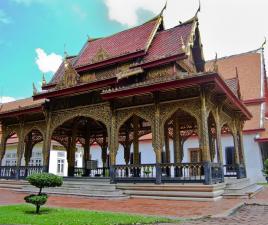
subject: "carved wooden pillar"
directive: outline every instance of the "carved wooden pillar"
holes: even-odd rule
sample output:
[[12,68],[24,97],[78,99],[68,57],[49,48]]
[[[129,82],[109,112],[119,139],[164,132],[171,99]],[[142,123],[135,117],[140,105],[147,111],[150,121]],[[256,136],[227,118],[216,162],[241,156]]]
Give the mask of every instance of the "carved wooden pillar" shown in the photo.
[[45,133],[43,139],[44,137],[42,153],[43,155],[43,166],[45,167],[45,171],[48,172],[49,172],[49,160],[51,144],[51,135],[52,137],[51,128],[51,118],[52,116],[50,111],[47,111],[45,114],[46,125],[46,129],[44,133]]
[[209,140],[208,129],[207,112],[206,97],[206,93],[204,89],[201,89],[200,95],[201,105],[201,123],[200,132],[199,132],[201,136],[200,137],[200,145],[202,152],[202,160],[205,162],[211,162],[209,147]]
[[89,175],[87,168],[87,163],[90,159],[90,131],[89,124],[87,124],[87,126],[86,131],[84,136],[85,138],[84,153],[84,166],[86,173],[86,175]]
[[163,129],[161,125],[160,114],[159,95],[157,92],[154,96],[155,104],[154,121],[152,133],[153,133],[153,145],[154,151],[156,155],[156,184],[160,184],[161,182],[161,178],[162,174],[161,169],[159,165],[160,164],[162,160],[161,158],[161,154],[163,149],[164,131],[164,126]]
[[25,149],[25,154],[24,152],[25,160],[25,166],[29,166],[29,164],[32,154],[32,149],[33,151],[32,146],[33,146],[32,143],[32,133],[29,133],[26,138]]
[[6,131],[4,126],[2,124],[2,133],[0,147],[0,166],[2,165],[2,161],[4,157],[5,153],[6,143]]
[[112,166],[116,164],[116,155],[118,148],[118,136],[116,122],[116,115],[114,110],[112,110],[110,129],[110,136],[108,137],[109,141],[109,145],[110,161],[110,165]]
[[18,136],[17,154],[17,165],[18,167],[21,166],[21,162],[24,152],[25,143],[24,142],[24,124],[21,122],[19,125],[19,133],[17,134]]
[[233,128],[233,134],[234,146],[235,158],[235,162],[236,164],[240,164],[239,155],[239,145],[238,140],[237,129],[235,125]]
[[244,166],[246,162],[245,161],[244,145],[243,142],[243,127],[241,127],[243,126],[239,127],[238,133],[239,147],[239,151],[240,163],[244,164]]
[[168,124],[166,124],[165,127],[165,135],[164,133],[165,137],[165,151],[166,159],[166,163],[170,163],[170,152],[169,139],[169,135]]
[[116,155],[118,148],[118,133],[116,123],[116,115],[114,110],[112,108],[111,113],[111,120],[109,130],[110,128],[110,135],[108,136],[109,144],[110,162],[110,182],[113,183],[115,182],[116,172],[114,167],[116,163]]
[[175,115],[174,118],[174,122],[173,137],[174,153],[174,163],[181,163],[182,161],[182,150],[183,152],[182,146],[182,142],[180,132],[180,126],[178,118]]
[[140,161],[139,158],[139,138],[138,134],[139,130],[139,119],[138,117],[134,115],[133,118],[133,127],[134,131],[133,138],[133,164],[138,165]]
[[219,112],[220,108],[218,107],[217,107],[215,116],[216,130],[216,144],[218,160],[219,163],[223,163],[222,150],[221,133],[221,129],[220,116]]
[[72,130],[72,135],[71,139],[70,148],[68,150],[68,156],[69,154],[68,161],[68,176],[74,176],[75,168],[75,161],[76,145],[77,137],[78,125],[78,121],[75,121],[75,123]]
[[108,149],[107,145],[103,145],[101,148],[102,152],[102,157],[103,167],[106,167],[107,163],[107,149]]

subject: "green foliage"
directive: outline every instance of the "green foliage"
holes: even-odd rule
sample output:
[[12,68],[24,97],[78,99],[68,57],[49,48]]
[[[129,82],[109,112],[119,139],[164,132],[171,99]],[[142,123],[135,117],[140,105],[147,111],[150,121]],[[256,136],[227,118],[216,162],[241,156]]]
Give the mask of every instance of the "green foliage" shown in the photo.
[[31,185],[35,186],[36,187],[42,189],[40,188],[51,187],[57,187],[61,186],[63,181],[62,182],[62,177],[60,177],[56,175],[49,173],[41,173],[37,174],[34,174],[27,177],[27,179]]
[[44,205],[47,201],[48,197],[47,194],[43,193],[42,194],[36,195],[33,194],[25,197],[24,200],[28,203],[32,204],[36,206],[36,213],[39,213],[40,207],[40,206]]
[[264,176],[267,177],[268,177],[268,160],[267,158],[264,162],[264,167],[262,171]]
[[12,205],[8,206],[0,206],[0,224],[21,224],[44,225],[99,225],[140,224],[150,224],[178,222],[178,221],[165,218],[161,217],[155,217],[136,215],[124,213],[98,212],[94,211],[59,208],[46,208],[45,206],[38,216],[33,214],[33,207],[29,205]]
[[27,196],[24,198],[27,203],[30,203],[36,206],[36,213],[39,213],[40,207],[46,203],[48,197],[47,194],[42,193],[42,189],[46,187],[58,187],[62,185],[63,181],[62,182],[62,177],[60,177],[56,175],[48,173],[40,173],[38,174],[33,174],[27,177],[27,179],[31,185],[35,186],[35,187],[39,188],[39,192],[38,195],[31,195]]

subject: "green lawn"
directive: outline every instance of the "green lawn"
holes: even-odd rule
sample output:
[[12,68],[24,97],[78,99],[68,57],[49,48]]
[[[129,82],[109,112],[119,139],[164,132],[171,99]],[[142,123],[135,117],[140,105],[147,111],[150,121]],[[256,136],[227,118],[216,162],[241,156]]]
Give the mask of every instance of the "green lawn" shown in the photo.
[[168,219],[155,217],[150,217],[134,215],[114,213],[105,212],[101,212],[81,210],[60,208],[41,208],[41,213],[38,215],[34,214],[35,208],[30,205],[13,205],[11,206],[0,206],[0,224],[12,224],[51,225],[102,225],[143,224],[147,224],[159,222],[175,222]]

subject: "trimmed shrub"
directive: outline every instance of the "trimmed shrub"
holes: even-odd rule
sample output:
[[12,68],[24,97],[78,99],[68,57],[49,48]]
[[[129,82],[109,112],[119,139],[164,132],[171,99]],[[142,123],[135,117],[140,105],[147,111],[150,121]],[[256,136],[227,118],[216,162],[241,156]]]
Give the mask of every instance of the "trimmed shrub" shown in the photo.
[[61,186],[63,182],[62,177],[60,177],[56,175],[48,173],[41,173],[39,174],[33,174],[27,177],[28,182],[32,185],[38,188],[39,188],[39,193],[36,195],[31,195],[27,196],[24,198],[27,203],[30,203],[36,206],[36,213],[39,213],[40,209],[40,207],[46,203],[48,198],[47,194],[43,193],[42,194],[42,189],[46,187],[57,187]]
[[25,197],[24,200],[25,200],[27,204],[28,203],[32,204],[36,206],[36,213],[38,214],[40,210],[40,207],[46,203],[48,198],[47,194],[43,193],[39,195],[35,195],[33,194]]

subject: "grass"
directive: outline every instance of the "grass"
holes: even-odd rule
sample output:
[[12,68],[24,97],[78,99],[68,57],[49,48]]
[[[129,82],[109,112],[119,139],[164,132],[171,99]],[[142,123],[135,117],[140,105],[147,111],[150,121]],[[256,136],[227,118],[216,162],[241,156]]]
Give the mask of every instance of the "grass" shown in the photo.
[[257,183],[257,184],[265,186],[268,186],[268,183]]
[[71,209],[59,208],[49,208],[41,207],[40,215],[35,214],[35,208],[30,205],[22,204],[24,205],[0,206],[0,224],[4,224],[43,225],[113,225],[146,224],[150,224],[160,222],[175,222],[171,220],[163,218],[155,217],[150,217],[117,213],[91,211]]

